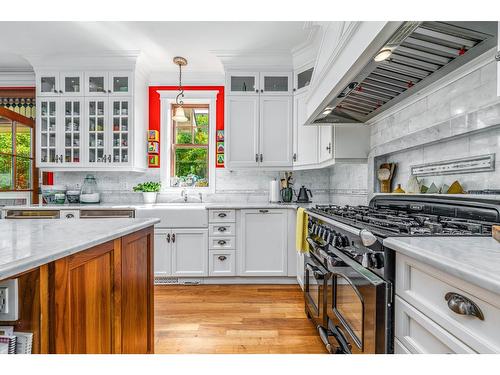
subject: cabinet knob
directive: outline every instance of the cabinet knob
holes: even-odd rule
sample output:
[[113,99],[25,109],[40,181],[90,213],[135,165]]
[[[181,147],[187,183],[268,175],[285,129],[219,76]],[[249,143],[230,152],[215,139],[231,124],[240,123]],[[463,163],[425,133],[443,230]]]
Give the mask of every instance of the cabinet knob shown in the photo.
[[262,93],[265,91],[262,89],[259,91]]
[[220,261],[224,261],[228,258],[225,256],[218,256],[218,258]]
[[260,91],[257,89],[254,91],[257,93]]
[[219,240],[218,243],[220,246],[223,246],[227,244],[227,241],[223,240]]
[[62,90],[58,90],[60,91],[58,92],[62,94],[64,92]]

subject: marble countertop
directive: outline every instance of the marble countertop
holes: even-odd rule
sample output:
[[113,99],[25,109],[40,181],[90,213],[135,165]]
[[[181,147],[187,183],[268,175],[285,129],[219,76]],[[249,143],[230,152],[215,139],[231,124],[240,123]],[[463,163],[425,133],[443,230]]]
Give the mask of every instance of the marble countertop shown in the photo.
[[7,210],[32,209],[39,210],[62,210],[99,209],[134,209],[147,207],[152,208],[156,207],[163,208],[171,206],[177,207],[181,206],[192,207],[197,207],[202,206],[208,209],[239,209],[266,208],[270,209],[274,208],[289,209],[296,209],[299,207],[308,207],[319,203],[310,203],[306,204],[300,203],[274,203],[264,202],[260,203],[236,202],[196,202],[182,203],[177,202],[173,203],[165,203],[145,204],[141,203],[133,204],[114,204],[110,203],[96,204],[76,204],[46,205],[36,204],[38,205],[10,206],[0,207],[0,209]]
[[391,237],[384,240],[384,245],[398,252],[430,265],[440,270],[500,295],[500,243],[490,237]]
[[159,222],[159,219],[118,219],[108,220],[104,219],[82,220],[42,220],[38,219],[16,220],[0,220],[0,280],[6,278],[103,243],[151,226]]

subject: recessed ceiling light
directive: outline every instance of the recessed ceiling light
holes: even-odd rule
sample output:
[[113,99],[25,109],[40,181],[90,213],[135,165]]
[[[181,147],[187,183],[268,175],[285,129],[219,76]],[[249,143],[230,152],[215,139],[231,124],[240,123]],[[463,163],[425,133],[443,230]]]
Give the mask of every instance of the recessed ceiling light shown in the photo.
[[383,48],[375,55],[374,60],[377,62],[383,61],[389,58],[392,54],[392,50],[388,48]]
[[331,113],[333,109],[334,108],[331,108],[327,107],[322,113],[324,114],[322,115],[327,115]]

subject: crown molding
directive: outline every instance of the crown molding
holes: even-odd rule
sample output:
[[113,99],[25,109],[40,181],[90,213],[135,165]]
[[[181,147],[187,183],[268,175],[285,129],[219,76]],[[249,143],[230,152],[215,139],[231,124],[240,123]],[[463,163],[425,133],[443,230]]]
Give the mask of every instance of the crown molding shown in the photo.
[[221,62],[225,70],[232,69],[238,69],[248,67],[267,67],[271,66],[292,69],[293,64],[291,51],[286,49],[274,49],[272,50],[211,50],[209,52],[215,55]]

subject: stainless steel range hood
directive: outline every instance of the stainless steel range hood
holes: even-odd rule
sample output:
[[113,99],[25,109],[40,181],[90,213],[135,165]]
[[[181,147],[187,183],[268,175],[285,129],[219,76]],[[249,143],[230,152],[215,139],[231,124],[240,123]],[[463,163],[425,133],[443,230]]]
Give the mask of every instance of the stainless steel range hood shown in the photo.
[[[474,22],[402,22],[389,37],[382,36],[371,44],[369,48],[325,99],[322,103],[327,103],[316,110],[306,125],[313,125],[347,123],[359,124],[363,123],[444,76],[469,61],[497,45],[497,22]],[[383,60],[383,53],[390,56]],[[376,57],[381,52],[380,58]]]

